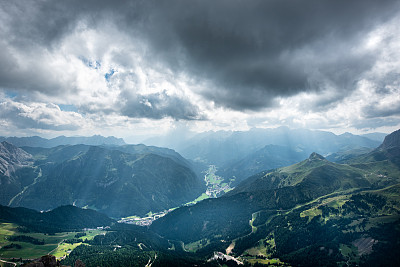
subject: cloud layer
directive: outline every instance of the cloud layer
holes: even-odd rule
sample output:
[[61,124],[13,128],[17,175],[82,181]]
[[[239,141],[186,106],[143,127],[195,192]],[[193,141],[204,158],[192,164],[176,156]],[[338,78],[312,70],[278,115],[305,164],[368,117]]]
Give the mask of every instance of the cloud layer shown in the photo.
[[[365,130],[383,127],[397,127],[400,114],[399,84],[400,80],[400,31],[397,26],[400,22],[400,2],[393,0],[374,1],[370,0],[339,1],[317,0],[293,1],[286,0],[218,1],[199,0],[187,2],[182,0],[160,1],[45,1],[4,1],[0,3],[0,89],[2,93],[0,112],[3,121],[18,128],[41,129],[60,131],[75,131],[88,125],[96,131],[96,126],[123,122],[131,125],[140,124],[150,120],[155,124],[172,127],[179,120],[191,122],[189,126],[196,130],[225,128],[234,129],[282,125],[320,128],[351,128]],[[60,105],[74,106],[74,112],[59,109]],[[20,115],[31,107],[35,111],[30,116]]]

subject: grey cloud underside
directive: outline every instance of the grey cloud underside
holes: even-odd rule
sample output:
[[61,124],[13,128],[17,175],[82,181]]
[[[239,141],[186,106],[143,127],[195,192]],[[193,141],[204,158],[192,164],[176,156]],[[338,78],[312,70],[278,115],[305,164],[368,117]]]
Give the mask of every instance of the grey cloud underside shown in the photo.
[[352,126],[358,129],[373,128],[371,129],[382,127],[387,127],[396,126],[400,123],[399,122],[398,118],[382,117],[380,118],[368,118],[364,120],[356,121],[353,122]]
[[[221,1],[202,0],[194,1],[173,0],[168,1],[43,1],[35,4],[30,1],[3,2],[2,7],[9,15],[7,32],[11,37],[9,41],[18,49],[28,49],[34,44],[52,49],[83,20],[89,28],[100,29],[102,21],[106,20],[116,24],[119,30],[131,36],[132,40],[139,38],[145,42],[149,49],[148,62],[160,62],[177,73],[185,73],[200,83],[204,82],[204,88],[197,93],[219,105],[238,110],[257,110],[275,105],[275,98],[291,96],[306,91],[318,92],[329,88],[337,93],[330,99],[323,99],[310,107],[317,110],[339,101],[352,92],[358,80],[362,79],[377,61],[375,52],[354,53],[354,48],[360,46],[365,35],[378,25],[398,15],[400,2],[392,0],[363,0],[345,1],[317,0],[295,1],[286,0],[250,1],[227,0]],[[159,118],[172,116],[178,119],[191,119],[199,117],[196,108],[179,98],[156,95],[143,96],[137,95],[126,100],[126,105],[120,110],[125,116]],[[1,86],[19,86],[17,76]],[[9,75],[0,70],[0,76],[4,82]],[[32,86],[41,89],[39,81]],[[13,65],[12,59],[8,59],[9,65]],[[147,100],[153,108],[144,104]]]
[[365,117],[368,118],[378,118],[382,117],[399,116],[400,114],[400,101],[396,103],[389,106],[379,107],[377,102],[376,105],[371,105],[364,107],[362,111],[363,111]]
[[[184,69],[200,79],[210,79],[214,85],[200,93],[219,104],[236,109],[257,109],[272,105],[274,97],[294,95],[304,91],[318,91],[329,86],[338,91],[344,96],[355,89],[355,83],[374,65],[375,57],[374,53],[354,54],[354,47],[361,46],[360,40],[371,29],[395,15],[399,6],[398,1],[385,1],[381,2],[371,1],[280,1],[195,1],[189,6],[180,1],[164,3],[168,6],[157,9],[152,22],[161,26],[149,29],[151,44],[159,51],[168,51],[164,55],[165,61]],[[183,51],[184,56],[177,65],[175,56]],[[168,35],[174,36],[174,42],[164,40],[168,39]],[[172,47],[176,47],[176,53],[171,53]]]
[[139,118],[144,117],[155,119],[160,119],[166,117],[170,117],[179,120],[179,119],[188,120],[200,120],[205,118],[199,114],[198,108],[190,103],[190,101],[174,96],[169,96],[165,92],[147,95],[146,96],[140,95],[132,95],[125,91],[122,98],[126,100],[122,106],[120,111],[122,115]]

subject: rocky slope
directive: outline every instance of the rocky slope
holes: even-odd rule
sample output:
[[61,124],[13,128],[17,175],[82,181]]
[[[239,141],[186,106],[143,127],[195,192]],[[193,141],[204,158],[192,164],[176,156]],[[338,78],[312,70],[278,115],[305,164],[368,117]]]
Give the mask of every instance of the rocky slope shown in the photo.
[[9,176],[16,172],[14,171],[21,167],[28,166],[32,164],[32,156],[23,150],[7,142],[4,141],[0,143],[0,174],[5,176]]
[[23,150],[7,142],[4,141],[0,143],[0,205],[8,205],[9,201],[27,185],[31,183],[35,176],[33,165],[33,161],[32,156]]

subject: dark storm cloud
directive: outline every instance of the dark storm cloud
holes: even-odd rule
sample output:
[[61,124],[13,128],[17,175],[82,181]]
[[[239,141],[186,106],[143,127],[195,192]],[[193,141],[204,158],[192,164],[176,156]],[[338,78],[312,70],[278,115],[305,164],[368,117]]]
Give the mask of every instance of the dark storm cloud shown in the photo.
[[179,119],[188,120],[194,120],[205,119],[199,113],[198,108],[186,100],[175,96],[168,96],[165,91],[164,92],[146,95],[129,95],[127,92],[123,98],[127,100],[121,108],[121,114],[129,117],[138,118],[145,117],[153,119],[160,119],[166,117],[170,117],[179,120]]
[[364,118],[369,119],[378,118],[382,119],[384,118],[400,116],[400,100],[399,96],[400,74],[397,72],[391,71],[384,74],[383,77],[378,78],[376,77],[370,77],[374,82],[375,87],[374,89],[375,93],[375,97],[370,97],[368,104],[362,107],[361,111]]
[[363,114],[366,118],[378,118],[394,116],[399,116],[400,114],[400,101],[394,104],[392,103],[382,106],[380,106],[378,102],[375,103],[364,107],[362,110]]
[[[5,1],[0,5],[7,15],[4,32],[9,36],[9,42],[19,51],[36,46],[43,46],[50,50],[83,21],[87,27],[101,30],[101,21],[111,21],[122,32],[129,35],[133,41],[139,38],[148,46],[147,58],[149,63],[160,62],[177,73],[184,73],[205,86],[203,90],[196,92],[219,105],[239,110],[251,109],[256,110],[275,105],[275,97],[284,97],[307,91],[333,90],[338,91],[331,101],[325,99],[321,105],[328,105],[341,99],[355,89],[355,85],[375,63],[376,56],[374,52],[357,51],[365,35],[378,25],[398,15],[400,2],[396,0],[345,0],[306,0],[302,1],[280,0],[261,0],[251,1],[229,0],[215,1],[207,0],[187,1],[181,0],[159,1]],[[180,98],[162,97],[158,95],[147,99],[154,109],[142,104],[134,104],[122,110],[126,114],[156,118],[171,116],[178,118],[190,118],[197,115],[189,105],[182,105]],[[17,78],[25,72],[14,72],[15,78],[2,68],[0,75],[4,87],[22,86]],[[0,53],[11,69],[16,63],[4,48]],[[144,102],[140,95],[133,103]],[[31,86],[40,89],[40,81]],[[164,108],[166,104],[177,105]],[[44,76],[38,80],[47,80]]]
[[22,0],[20,1],[3,1],[0,6],[6,16],[5,20],[7,24],[5,29],[10,36],[10,41],[14,45],[24,48],[36,45],[41,45],[50,48],[68,34],[73,32],[78,23],[83,20],[90,28],[110,16],[117,16],[111,20],[117,19],[118,13],[125,9],[134,11],[131,4],[126,1],[102,1],[90,0],[82,1],[78,0],[64,1],[60,0],[50,1],[46,0],[42,1],[36,1]]
[[[334,90],[339,90],[344,95],[355,89],[355,83],[372,67],[376,56],[372,53],[359,54],[353,49],[361,45],[361,38],[375,26],[391,18],[399,9],[399,1],[293,1],[277,0],[276,1],[193,1],[188,5],[186,1],[164,2],[165,6],[157,8],[152,17],[152,23],[161,26],[149,29],[150,39],[156,51],[168,51],[163,56],[170,65],[183,68],[199,79],[209,79],[214,85],[200,93],[219,104],[237,109],[256,109],[271,105],[271,99],[277,96],[291,96],[301,91],[327,89],[323,86],[327,84]],[[176,55],[181,55],[182,61],[177,63]]]

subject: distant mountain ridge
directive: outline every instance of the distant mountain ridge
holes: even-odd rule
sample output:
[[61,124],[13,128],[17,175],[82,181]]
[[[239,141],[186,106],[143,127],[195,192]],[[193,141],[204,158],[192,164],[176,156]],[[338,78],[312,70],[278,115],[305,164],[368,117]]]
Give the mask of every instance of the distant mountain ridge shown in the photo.
[[233,163],[228,164],[224,166],[218,170],[217,174],[229,181],[231,179],[235,179],[232,185],[236,185],[248,177],[254,175],[263,171],[277,168],[290,165],[300,161],[304,159],[308,156],[304,151],[300,151],[284,146],[272,145],[268,145],[252,153],[240,160]]
[[381,141],[373,140],[368,138],[347,133],[340,135],[336,135],[330,132],[309,130],[305,129],[291,129],[287,127],[280,127],[271,129],[252,129],[248,131],[226,132],[223,131],[202,133],[187,140],[177,150],[186,158],[210,164],[214,164],[220,167],[238,161],[268,145],[284,146],[296,151],[304,153],[308,155],[313,152],[316,152],[323,155],[328,155],[344,148],[359,147],[374,148],[380,145]]
[[12,198],[9,205],[14,206],[22,206],[39,210],[46,210],[55,208],[61,205],[75,204],[80,207],[90,207],[114,217],[122,217],[134,215],[143,215],[150,211],[160,211],[179,206],[198,197],[206,189],[203,180],[197,177],[190,167],[190,163],[172,150],[161,148],[140,146],[103,146],[72,145],[50,148],[24,147],[33,157],[35,167],[38,171],[37,179]]
[[343,162],[345,163],[354,165],[359,164],[363,164],[363,168],[373,170],[379,167],[379,165],[385,164],[387,166],[391,166],[387,172],[391,174],[391,170],[395,170],[400,168],[400,130],[398,130],[386,136],[383,142],[380,146],[366,154],[358,156]]
[[[231,134],[215,133],[217,139],[213,141],[213,134],[205,135],[205,143],[211,142],[207,152],[207,148],[199,148],[199,152],[202,156],[195,159],[206,162],[211,162],[213,159],[218,167],[217,174],[225,179],[225,182],[233,181],[232,184],[236,185],[247,177],[262,171],[281,167],[293,164],[307,158],[310,153],[315,152],[324,155],[331,155],[334,160],[339,162],[350,158],[356,155],[362,154],[377,147],[381,142],[364,137],[346,133],[338,135],[328,132],[299,129],[296,130],[285,127],[281,127],[274,129],[256,129],[246,132],[232,132]],[[264,143],[268,144],[255,150],[259,145]],[[232,140],[234,144],[229,144],[228,140]],[[356,149],[359,151],[347,153]]]
[[386,133],[374,132],[376,133],[361,134],[360,136],[368,138],[372,140],[377,140],[375,141],[383,142],[384,138],[388,135]]
[[125,141],[121,138],[117,138],[112,136],[105,137],[98,135],[94,135],[90,137],[85,137],[81,136],[73,137],[60,136],[50,139],[43,138],[38,136],[26,137],[0,137],[0,141],[6,141],[18,147],[28,146],[33,147],[40,147],[49,148],[58,146],[63,145],[75,145],[79,144],[94,145],[126,145]]
[[331,154],[326,157],[327,160],[337,163],[344,163],[348,161],[361,155],[367,154],[368,153],[374,150],[373,148],[360,147],[356,148],[351,148],[345,147],[343,149]]

